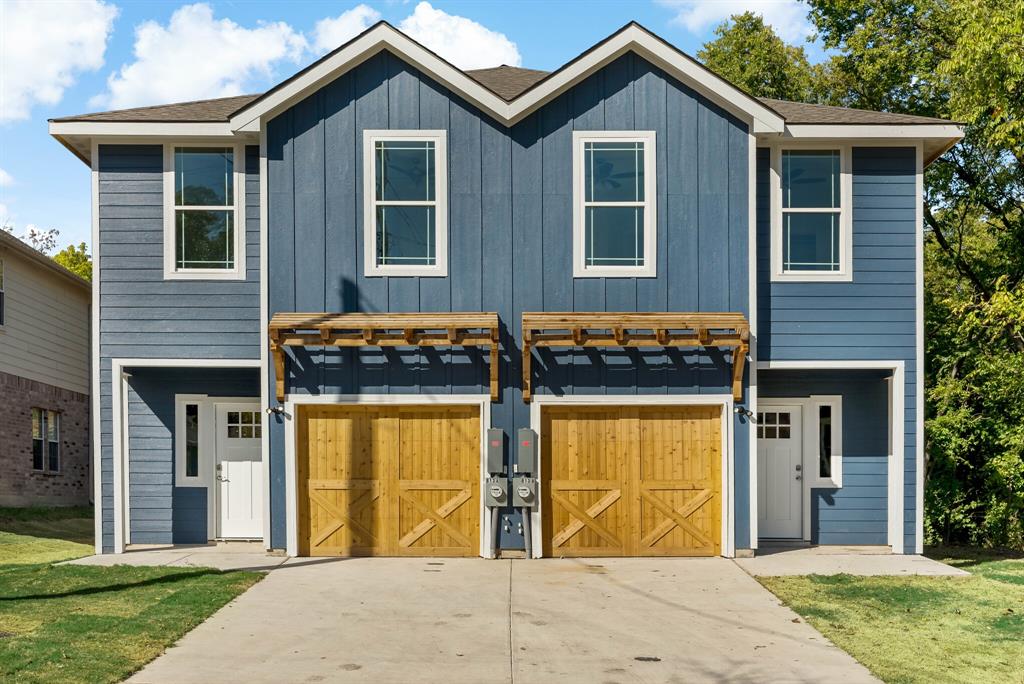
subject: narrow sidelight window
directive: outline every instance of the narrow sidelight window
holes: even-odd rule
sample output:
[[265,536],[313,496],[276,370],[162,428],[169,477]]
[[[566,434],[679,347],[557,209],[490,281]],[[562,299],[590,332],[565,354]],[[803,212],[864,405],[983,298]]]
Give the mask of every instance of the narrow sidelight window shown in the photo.
[[823,404],[818,406],[819,440],[819,477],[828,479],[832,477],[832,405]]
[[60,468],[60,414],[56,411],[37,408],[32,408],[32,441],[33,469],[38,471],[59,472]]
[[167,146],[165,153],[165,278],[211,279],[244,278],[244,223],[240,207],[237,166],[241,157],[241,147],[223,146]]
[[576,202],[575,213],[576,234],[574,241],[576,262],[574,271],[576,276],[631,277],[655,275],[654,201],[656,172],[653,166],[654,132],[625,133],[575,132],[576,145],[574,169]]
[[199,473],[199,408],[198,404],[186,404],[185,409],[185,477],[198,477]]
[[435,276],[447,275],[447,250],[445,132],[419,131],[368,131],[364,141],[369,158],[364,171],[367,175],[365,186],[368,201],[366,207],[367,275],[384,275]]

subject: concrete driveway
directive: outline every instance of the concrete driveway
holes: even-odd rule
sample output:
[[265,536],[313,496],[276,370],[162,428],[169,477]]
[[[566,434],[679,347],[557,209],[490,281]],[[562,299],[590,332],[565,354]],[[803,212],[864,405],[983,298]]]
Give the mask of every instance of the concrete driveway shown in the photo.
[[712,559],[505,560],[365,559],[336,560],[292,559],[272,571],[264,580],[192,632],[129,681],[151,683],[226,682],[525,683],[572,682],[600,683],[725,681],[748,682],[875,681],[866,670],[787,609],[730,560]]

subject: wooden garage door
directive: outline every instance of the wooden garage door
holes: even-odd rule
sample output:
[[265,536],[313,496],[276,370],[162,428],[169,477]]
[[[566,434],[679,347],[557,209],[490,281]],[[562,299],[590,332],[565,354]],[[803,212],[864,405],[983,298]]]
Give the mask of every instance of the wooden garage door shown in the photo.
[[720,554],[721,506],[721,408],[698,406],[627,407],[611,406],[567,406],[546,408],[542,411],[542,513],[545,556],[712,556]]
[[479,556],[479,526],[480,428],[478,408],[461,406],[385,406],[333,407],[308,406],[299,410],[297,455],[300,554],[318,556]]

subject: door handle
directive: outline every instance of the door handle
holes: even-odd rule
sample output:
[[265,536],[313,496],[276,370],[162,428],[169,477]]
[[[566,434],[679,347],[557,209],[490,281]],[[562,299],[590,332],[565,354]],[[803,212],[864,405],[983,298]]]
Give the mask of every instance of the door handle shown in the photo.
[[795,480],[802,480],[802,476],[798,474],[795,476]]
[[216,480],[220,482],[227,482],[230,480],[227,478],[223,477],[217,474],[216,479]]

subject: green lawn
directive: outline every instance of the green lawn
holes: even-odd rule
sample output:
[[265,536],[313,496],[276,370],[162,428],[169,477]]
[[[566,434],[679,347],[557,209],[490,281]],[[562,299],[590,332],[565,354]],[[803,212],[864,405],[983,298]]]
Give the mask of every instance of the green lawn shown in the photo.
[[0,508],[0,682],[117,682],[127,677],[260,578],[256,572],[222,572],[201,568],[175,568],[95,567],[56,565],[50,563],[91,554],[92,519],[84,509],[57,511],[38,509],[33,513]]
[[838,646],[846,650],[885,682],[1011,682],[1017,684],[1024,682],[1024,559],[964,550],[937,549],[927,554],[973,573],[970,577],[855,577],[850,575],[758,578],[760,582]]

